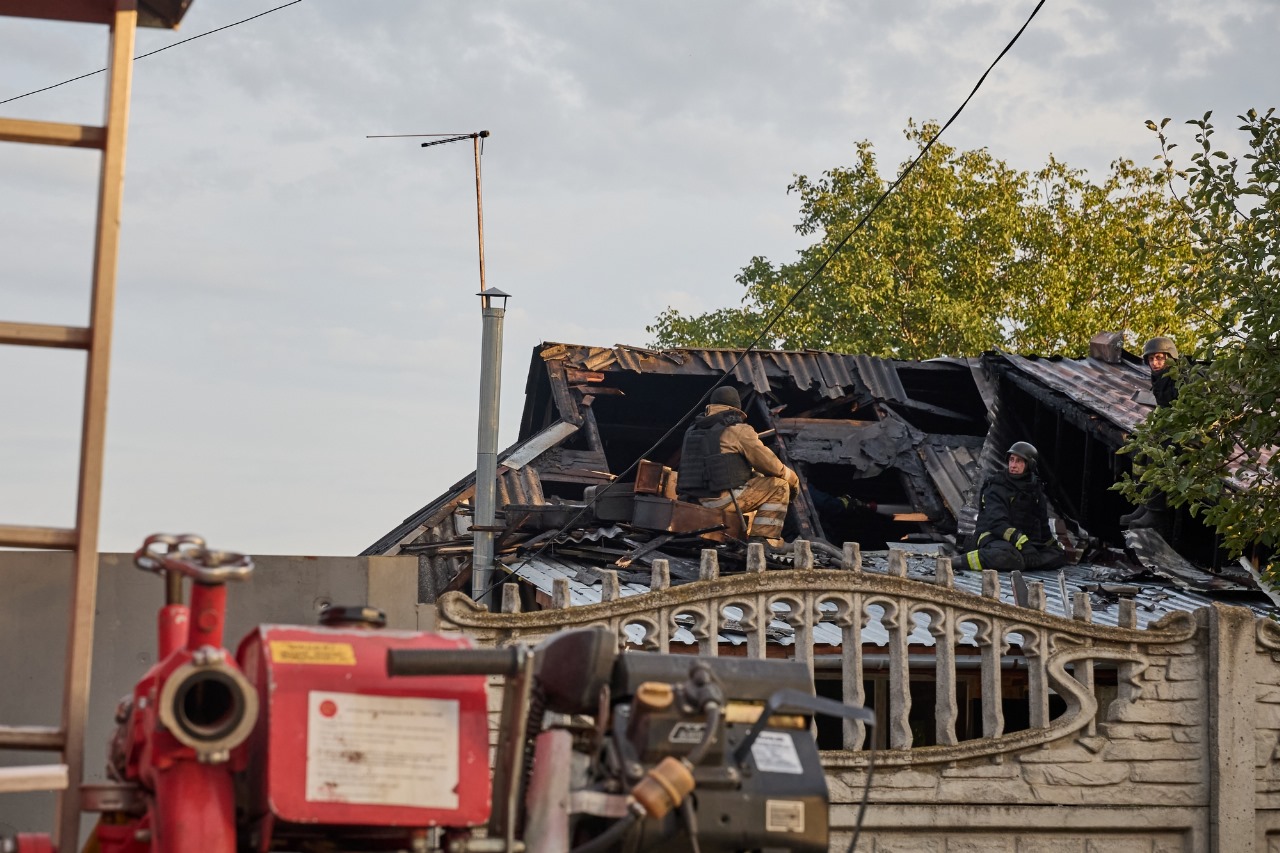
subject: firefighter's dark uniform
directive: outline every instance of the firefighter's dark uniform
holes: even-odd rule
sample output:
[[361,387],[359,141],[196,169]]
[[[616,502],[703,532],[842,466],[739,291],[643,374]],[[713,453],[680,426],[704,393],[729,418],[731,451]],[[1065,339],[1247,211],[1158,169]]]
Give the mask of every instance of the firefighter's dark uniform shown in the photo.
[[991,478],[983,487],[976,527],[978,548],[964,555],[968,567],[975,570],[994,569],[1001,571],[1056,568],[1066,563],[1065,555],[1051,535],[1048,519],[1048,505],[1041,483],[1029,466],[1023,475],[1015,477],[1005,470]]
[[713,402],[685,434],[677,483],[680,493],[696,500],[704,506],[756,514],[750,528],[750,536],[778,545],[782,543],[782,530],[788,509],[791,489],[798,487],[798,477],[763,444],[739,407]]
[[[1177,399],[1179,390],[1173,375],[1173,367],[1181,356],[1171,338],[1157,337],[1148,341],[1144,348],[1144,360],[1149,364],[1149,357],[1155,353],[1164,353],[1167,357],[1165,367],[1159,370],[1151,369],[1151,390],[1158,408],[1168,407]],[[1168,514],[1168,496],[1162,491],[1155,491],[1148,500],[1134,511],[1120,517],[1121,525],[1133,528],[1152,527],[1164,530]],[[1145,456],[1139,454],[1136,461],[1140,463],[1144,462]],[[1164,446],[1173,446],[1166,439]]]

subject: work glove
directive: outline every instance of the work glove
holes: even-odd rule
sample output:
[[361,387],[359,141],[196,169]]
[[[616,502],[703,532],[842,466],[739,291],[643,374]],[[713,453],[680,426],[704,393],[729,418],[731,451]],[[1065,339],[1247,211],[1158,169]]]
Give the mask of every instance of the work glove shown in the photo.
[[784,474],[783,478],[787,483],[792,493],[797,492],[799,487],[799,479],[797,474],[790,468],[784,468]]

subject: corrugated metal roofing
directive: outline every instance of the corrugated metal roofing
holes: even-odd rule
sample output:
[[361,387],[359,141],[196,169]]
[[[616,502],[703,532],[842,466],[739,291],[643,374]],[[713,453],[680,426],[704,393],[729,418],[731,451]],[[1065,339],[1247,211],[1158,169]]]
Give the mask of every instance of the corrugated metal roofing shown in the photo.
[[860,375],[872,393],[877,398],[899,403],[906,402],[909,397],[897,373],[896,366],[893,361],[867,356],[851,356],[850,358],[856,365]]
[[937,442],[928,442],[920,447],[920,454],[929,475],[947,507],[956,518],[961,518],[966,502],[981,474],[980,457],[981,450],[964,445],[952,446]]
[[619,345],[609,349],[576,347],[568,347],[570,360],[586,369],[603,370],[615,365],[634,372],[660,374],[691,373],[724,374],[732,372],[736,380],[764,394],[770,390],[769,375],[789,376],[801,390],[817,389],[826,398],[836,399],[863,385],[870,385],[872,380],[858,381],[865,374],[886,390],[885,398],[900,402],[906,399],[906,393],[896,375],[893,362],[864,356],[852,356],[820,351],[754,351],[743,357],[742,349],[684,349],[659,351]]
[[1145,367],[1128,362],[1113,364],[1092,358],[1080,359],[1054,358],[1044,359],[1005,354],[1003,358],[1020,371],[1034,377],[1048,387],[1060,392],[1109,420],[1124,431],[1132,431],[1154,409],[1154,400],[1150,395],[1150,374]]
[[[1040,359],[1002,353],[1002,358],[1014,367],[1110,421],[1126,432],[1132,432],[1155,408],[1155,401],[1150,390],[1150,374],[1146,367],[1128,360],[1115,364],[1092,358],[1078,359],[1056,358]],[[1231,464],[1228,482],[1240,489],[1250,489],[1260,474],[1256,472],[1268,465],[1275,452],[1275,448],[1262,450],[1253,460]]]

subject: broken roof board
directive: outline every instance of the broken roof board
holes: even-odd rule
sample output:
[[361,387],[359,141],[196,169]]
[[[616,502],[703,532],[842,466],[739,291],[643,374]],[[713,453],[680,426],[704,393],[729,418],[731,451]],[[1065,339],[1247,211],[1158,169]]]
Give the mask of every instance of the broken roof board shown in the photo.
[[[578,430],[577,426],[557,421],[542,431],[508,448],[499,454],[499,503],[542,503],[541,486],[536,472],[527,467],[529,462],[553,447]],[[361,552],[361,556],[394,555],[400,553],[400,548],[431,528],[440,524],[445,517],[453,512],[460,502],[474,496],[475,471],[454,484],[446,493],[408,517],[399,525]]]

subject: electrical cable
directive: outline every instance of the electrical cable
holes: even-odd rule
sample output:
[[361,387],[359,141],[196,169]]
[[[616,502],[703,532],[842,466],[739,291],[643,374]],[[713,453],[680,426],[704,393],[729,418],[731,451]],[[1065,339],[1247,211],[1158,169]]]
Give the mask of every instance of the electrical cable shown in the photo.
[[635,810],[628,810],[627,814],[613,823],[608,829],[598,836],[572,849],[569,853],[603,853],[610,850],[620,849],[619,844],[628,831],[639,819],[640,815]]
[[862,826],[868,805],[875,762],[875,751],[874,744],[868,753],[867,777],[855,824],[854,830],[847,853],[855,853],[857,843],[860,837]]
[[[301,2],[303,0],[290,0],[292,1],[241,20],[182,40],[138,56],[134,57],[134,61],[149,57],[169,49],[248,22]],[[105,72],[107,68],[103,68],[48,86],[0,101],[0,106],[29,96],[43,92]]]
[[715,735],[723,715],[723,708],[719,702],[708,702],[702,710],[706,718],[703,728],[703,734],[698,744],[684,757],[691,769],[700,764],[715,743]]
[[[697,403],[626,469],[611,481],[561,527],[561,531],[569,529],[615,485],[634,471],[642,460],[659,447],[706,404],[714,390],[725,383],[789,309],[826,269],[834,258],[897,188],[929,151],[940,137],[956,120],[979,90],[992,70],[1013,47],[1045,4],[1046,0],[1039,0],[1027,19],[979,78],[966,98],[894,181],[882,193],[851,229],[832,249],[760,331],[736,360],[702,396]],[[557,537],[553,536],[544,541],[537,551],[527,556],[513,569],[501,566],[508,573],[493,582],[479,597],[484,599],[553,543]]]

